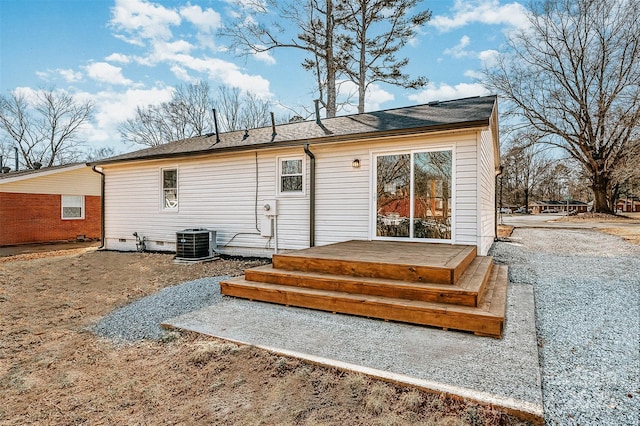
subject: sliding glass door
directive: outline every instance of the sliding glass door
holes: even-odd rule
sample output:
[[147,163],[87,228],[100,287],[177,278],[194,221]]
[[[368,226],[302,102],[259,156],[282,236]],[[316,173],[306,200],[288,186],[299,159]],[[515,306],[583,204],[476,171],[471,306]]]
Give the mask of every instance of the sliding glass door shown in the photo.
[[375,198],[376,218],[375,236],[382,238],[423,239],[451,240],[452,190],[452,149],[443,150],[415,151],[403,153],[387,153],[374,155],[376,190]]

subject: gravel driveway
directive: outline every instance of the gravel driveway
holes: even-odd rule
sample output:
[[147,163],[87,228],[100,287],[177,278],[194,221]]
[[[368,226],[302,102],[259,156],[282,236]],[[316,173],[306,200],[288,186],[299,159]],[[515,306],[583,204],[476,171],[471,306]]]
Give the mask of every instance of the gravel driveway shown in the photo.
[[640,247],[624,242],[619,238],[588,230],[546,229],[516,229],[509,242],[496,242],[491,253],[497,261],[510,264],[510,282],[529,284],[533,286],[536,303],[536,324],[542,373],[542,385],[546,424],[554,425],[638,425],[640,414]]
[[[510,282],[533,286],[536,304],[536,327],[538,335],[545,417],[547,425],[639,425],[640,405],[640,247],[624,242],[620,238],[585,229],[534,229],[516,228],[510,242],[497,242],[491,252],[497,262],[510,264]],[[220,298],[214,277],[190,282],[170,288],[115,311],[97,324],[93,329],[98,333],[115,339],[134,340],[142,338],[159,338],[162,334],[159,324],[174,316],[193,311]]]

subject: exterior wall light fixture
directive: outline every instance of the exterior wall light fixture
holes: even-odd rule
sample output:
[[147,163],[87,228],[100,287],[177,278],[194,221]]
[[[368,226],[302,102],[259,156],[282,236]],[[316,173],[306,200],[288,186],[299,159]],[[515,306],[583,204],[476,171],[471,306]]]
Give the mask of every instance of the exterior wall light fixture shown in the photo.
[[358,169],[356,168],[360,168],[360,160],[358,159],[354,159],[352,163],[352,167]]

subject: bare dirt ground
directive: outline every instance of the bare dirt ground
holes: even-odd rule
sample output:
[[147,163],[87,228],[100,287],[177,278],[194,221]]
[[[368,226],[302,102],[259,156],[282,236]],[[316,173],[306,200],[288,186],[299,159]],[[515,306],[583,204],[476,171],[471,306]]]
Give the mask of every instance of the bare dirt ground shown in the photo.
[[510,237],[514,229],[514,226],[508,225],[498,225],[498,233],[497,237],[500,238],[506,238]]
[[507,425],[528,424],[496,409],[379,381],[362,375],[323,367],[276,355],[248,346],[242,346],[195,334],[169,332],[162,341],[141,341],[134,344],[120,345],[92,334],[88,328],[115,308],[150,294],[166,286],[207,276],[236,275],[259,262],[229,259],[203,264],[186,265],[174,264],[171,255],[103,252],[87,248],[0,258],[0,425],[45,424],[81,425],[122,424],[150,425],[169,424],[225,424],[394,425],[417,424],[460,425]]

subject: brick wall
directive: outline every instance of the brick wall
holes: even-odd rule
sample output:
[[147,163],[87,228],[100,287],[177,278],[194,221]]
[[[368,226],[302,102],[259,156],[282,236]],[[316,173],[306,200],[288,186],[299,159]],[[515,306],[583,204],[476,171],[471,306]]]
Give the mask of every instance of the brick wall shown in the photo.
[[88,238],[100,238],[101,234],[100,225],[101,221],[100,202],[100,196],[85,196],[85,218],[80,220],[61,220],[61,195],[13,193],[0,193],[0,246],[26,243],[68,240],[75,240],[78,235],[84,235]]

